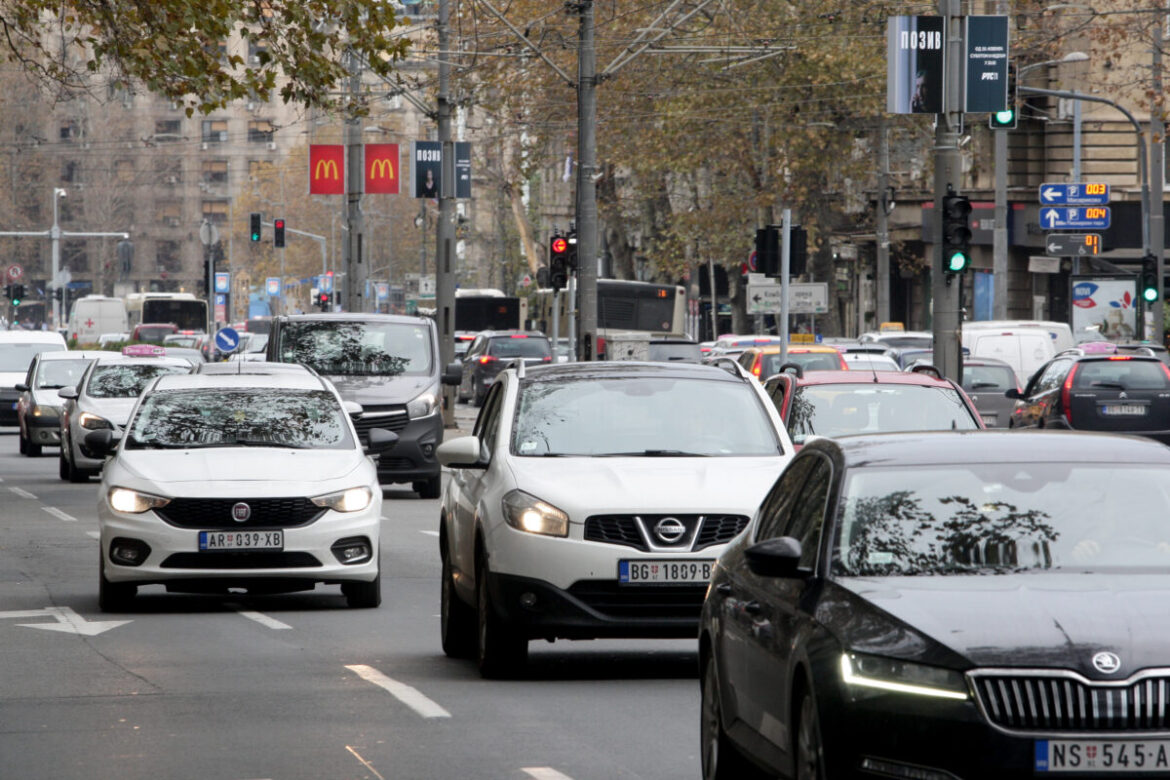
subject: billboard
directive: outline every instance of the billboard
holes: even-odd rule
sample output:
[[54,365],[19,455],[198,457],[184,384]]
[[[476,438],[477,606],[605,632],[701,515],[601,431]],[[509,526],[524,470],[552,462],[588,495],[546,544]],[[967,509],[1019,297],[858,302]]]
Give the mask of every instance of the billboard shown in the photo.
[[309,193],[315,195],[342,195],[346,194],[345,179],[345,146],[338,144],[309,144]]
[[944,106],[944,18],[937,16],[895,16],[888,19],[887,62],[887,112],[897,114],[943,113]]
[[369,194],[397,194],[399,190],[399,152],[397,143],[370,143],[364,145],[364,193]]
[[1075,333],[1085,328],[1097,329],[1103,339],[1114,341],[1130,341],[1137,338],[1137,318],[1136,277],[1132,275],[1111,276],[1070,276],[1072,286],[1071,327]]
[[438,198],[440,194],[441,180],[441,143],[437,141],[411,141],[411,165],[412,197],[419,198]]

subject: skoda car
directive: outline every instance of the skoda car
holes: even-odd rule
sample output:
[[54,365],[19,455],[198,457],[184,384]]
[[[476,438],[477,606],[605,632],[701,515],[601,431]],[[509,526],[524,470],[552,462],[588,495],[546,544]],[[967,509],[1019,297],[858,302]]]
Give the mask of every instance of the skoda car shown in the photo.
[[[126,608],[141,585],[163,584],[168,591],[221,594],[240,587],[251,593],[277,593],[313,589],[317,583],[339,583],[350,607],[377,607],[380,602],[379,535],[382,498],[373,462],[364,452],[336,390],[319,376],[289,373],[278,375],[179,375],[158,377],[144,392],[123,432],[104,429],[87,433],[86,446],[99,454],[114,453],[104,469],[97,501],[101,549],[100,606],[109,612]],[[396,436],[382,428],[369,434],[375,442]]]
[[439,460],[452,469],[440,509],[440,553],[442,569],[441,634],[443,648],[449,656],[475,655],[484,676],[507,676],[523,667],[531,639],[622,637],[693,637],[712,565],[726,544],[746,527],[759,502],[790,455],[792,448],[779,417],[754,378],[711,366],[676,363],[601,362],[520,366],[502,371],[490,389],[471,435],[439,446]]
[[1170,448],[1146,439],[1087,433],[972,431],[857,436],[809,441],[777,480],[748,530],[731,543],[714,568],[700,629],[702,767],[704,779],[752,777],[758,769],[788,778],[1024,779],[1069,772],[1092,777],[1170,775],[1170,634],[1165,617],[1170,583]]
[[60,415],[62,400],[57,394],[60,389],[74,386],[89,364],[98,357],[115,353],[95,351],[54,351],[38,353],[34,356],[25,379],[14,387],[21,393],[16,403],[17,423],[19,427],[19,449],[22,454],[32,457],[40,456],[44,446],[58,446],[60,442]]

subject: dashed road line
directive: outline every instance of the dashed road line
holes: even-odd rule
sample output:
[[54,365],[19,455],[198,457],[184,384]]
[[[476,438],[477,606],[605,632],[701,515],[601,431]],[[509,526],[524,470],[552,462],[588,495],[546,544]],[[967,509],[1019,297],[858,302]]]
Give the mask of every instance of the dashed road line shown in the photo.
[[382,688],[424,718],[442,718],[451,717],[450,713],[442,707],[413,687],[392,679],[376,669],[367,665],[347,665],[346,668],[352,671],[363,679]]
[[9,491],[23,498],[34,500],[38,500],[37,496],[19,487],[9,487]]
[[254,621],[268,628],[275,630],[291,630],[292,626],[256,611],[240,609],[233,607],[240,616]]
[[521,770],[536,780],[573,780],[568,776],[550,767],[526,767]]
[[43,506],[42,509],[60,520],[67,522],[77,522],[77,518],[74,517],[55,507],[47,506]]
[[419,533],[431,536],[437,537],[440,535],[439,531],[429,530],[420,530]]
[[96,531],[87,531],[86,534],[88,536],[95,539],[100,539],[100,532]]

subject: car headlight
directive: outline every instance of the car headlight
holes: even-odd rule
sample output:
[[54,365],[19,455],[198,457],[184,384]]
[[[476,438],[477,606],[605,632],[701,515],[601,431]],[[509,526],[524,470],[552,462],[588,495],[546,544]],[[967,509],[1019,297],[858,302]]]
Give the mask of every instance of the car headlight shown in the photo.
[[565,512],[531,495],[519,490],[512,490],[502,500],[504,515],[506,523],[520,530],[537,534],[564,537],[568,535],[568,517]]
[[431,415],[436,412],[438,404],[438,397],[436,393],[432,392],[426,392],[411,400],[407,405],[407,414],[410,419],[415,419]]
[[957,671],[889,658],[852,653],[843,653],[840,660],[842,676],[847,686],[865,688],[916,695],[961,700],[969,698],[968,688],[964,676]]
[[42,405],[33,405],[31,414],[35,417],[54,417],[59,416],[60,409],[57,407]]
[[354,512],[364,510],[370,505],[372,498],[372,492],[368,487],[362,486],[347,489],[324,495],[311,498],[313,504],[340,512]]
[[162,507],[170,503],[170,499],[121,487],[113,487],[108,494],[108,501],[111,508],[118,512],[135,514],[144,512],[148,510]]
[[114,426],[107,420],[99,416],[89,412],[82,412],[78,418],[79,424],[84,428],[89,430],[112,429]]

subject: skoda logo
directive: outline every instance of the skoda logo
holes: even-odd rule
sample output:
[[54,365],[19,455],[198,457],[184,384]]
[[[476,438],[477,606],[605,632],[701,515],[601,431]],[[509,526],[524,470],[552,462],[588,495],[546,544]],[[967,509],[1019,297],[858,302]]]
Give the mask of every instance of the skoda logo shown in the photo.
[[669,544],[676,542],[683,537],[686,532],[686,528],[684,524],[676,518],[672,517],[665,517],[658,521],[654,527],[654,532],[662,542]]
[[1104,674],[1111,674],[1116,672],[1120,669],[1121,663],[1120,658],[1115,654],[1111,652],[1098,652],[1092,658],[1092,664],[1098,671]]
[[247,503],[239,502],[232,506],[231,511],[232,518],[237,522],[242,523],[247,521],[251,515],[251,508]]

